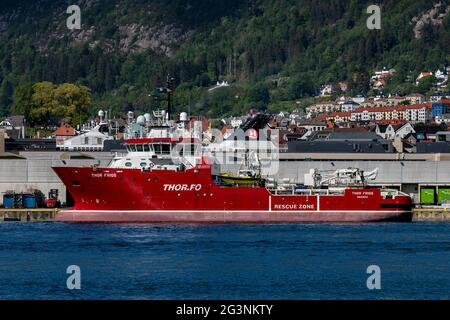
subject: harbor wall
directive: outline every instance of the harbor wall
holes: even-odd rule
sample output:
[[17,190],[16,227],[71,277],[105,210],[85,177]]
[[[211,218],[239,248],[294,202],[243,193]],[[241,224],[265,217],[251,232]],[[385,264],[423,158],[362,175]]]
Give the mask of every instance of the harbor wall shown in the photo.
[[51,189],[59,189],[59,200],[63,203],[67,202],[66,190],[65,186],[51,168],[54,166],[89,166],[100,162],[101,165],[107,165],[111,158],[110,154],[103,155],[99,153],[92,155],[92,159],[65,159],[65,154],[58,152],[26,152],[19,154],[24,158],[4,159],[0,159],[0,205],[3,201],[3,194],[8,191],[21,192],[28,192],[34,190],[40,190],[46,197]]

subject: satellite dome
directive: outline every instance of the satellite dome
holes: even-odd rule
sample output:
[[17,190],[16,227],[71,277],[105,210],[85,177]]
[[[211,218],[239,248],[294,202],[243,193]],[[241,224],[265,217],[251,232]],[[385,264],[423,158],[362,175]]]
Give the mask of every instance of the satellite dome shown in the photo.
[[188,122],[188,116],[186,112],[181,112],[180,115],[180,121],[186,122],[187,120]]
[[144,115],[144,119],[145,117],[146,122],[150,122],[151,118],[151,115],[149,113],[145,113]]
[[99,110],[98,112],[98,116],[102,118],[105,116],[105,112],[103,110]]
[[146,121],[145,117],[141,115],[137,117],[136,122],[136,123],[140,125],[144,125]]

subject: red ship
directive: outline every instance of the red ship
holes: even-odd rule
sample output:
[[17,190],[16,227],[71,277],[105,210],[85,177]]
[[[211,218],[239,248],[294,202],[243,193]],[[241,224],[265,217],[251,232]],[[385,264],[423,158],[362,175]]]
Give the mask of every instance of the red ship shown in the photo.
[[319,194],[311,190],[309,195],[276,194],[262,186],[219,186],[211,179],[211,165],[203,164],[182,172],[175,172],[163,170],[144,172],[138,169],[100,169],[68,167],[53,168],[64,183],[75,200],[74,209],[60,212],[57,218],[61,221],[88,222],[261,222],[349,222],[400,221],[411,220],[411,197],[401,194],[389,195],[376,188],[345,188],[340,194],[324,193]]
[[[212,173],[212,166],[206,158],[200,163],[188,169],[185,165],[157,164],[162,159],[139,157],[141,168],[133,167],[132,157],[128,155],[123,159],[115,159],[112,166],[103,168],[95,167],[53,167],[54,170],[66,186],[75,201],[74,209],[61,211],[56,218],[60,221],[85,222],[127,222],[131,223],[150,222],[201,223],[225,223],[230,222],[251,223],[274,222],[364,222],[387,221],[411,221],[412,200],[409,196],[399,191],[361,186],[345,187],[297,188],[293,185],[270,187],[261,179],[249,179],[243,186],[238,178],[236,184],[224,182]],[[133,139],[128,141],[128,147],[137,150],[146,145],[151,149],[160,144],[176,144],[176,140],[142,139]],[[126,161],[123,168],[113,166]],[[349,173],[360,172],[356,170]]]

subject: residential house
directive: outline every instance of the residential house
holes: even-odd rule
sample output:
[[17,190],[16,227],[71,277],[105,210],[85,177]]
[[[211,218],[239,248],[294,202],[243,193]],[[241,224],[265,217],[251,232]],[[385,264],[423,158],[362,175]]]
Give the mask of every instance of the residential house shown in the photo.
[[423,95],[418,93],[411,93],[413,94],[406,95],[404,98],[407,102],[408,100],[410,105],[419,104],[425,103],[426,99],[427,98]]
[[309,136],[315,132],[321,131],[326,129],[327,127],[326,123],[319,121],[313,120],[311,121],[305,121],[298,123],[298,127],[303,128],[307,131],[303,136],[302,138],[303,138],[307,139]]
[[417,141],[415,133],[410,133],[401,140],[403,152],[411,153],[415,153],[416,151],[416,147]]
[[373,99],[370,99],[366,100],[360,104],[360,107],[384,107],[398,105],[399,103],[397,99],[393,99],[389,100],[384,98],[377,98]]
[[438,69],[435,73],[435,77],[437,81],[437,86],[442,87],[446,87],[448,83],[448,75],[450,71],[450,67],[446,65],[445,65],[443,69]]
[[329,96],[333,94],[336,90],[336,86],[334,84],[330,83],[323,86],[322,87],[320,91],[321,92],[320,95],[323,96]]
[[[332,121],[336,123],[342,123],[351,121],[351,112],[332,112],[332,113],[325,115],[325,120],[328,121]],[[317,119],[316,117],[316,120],[320,120],[322,119]]]
[[406,136],[412,133],[416,133],[413,127],[410,123],[407,122],[403,124],[396,124],[398,125],[392,124],[377,124],[375,131],[376,134],[380,136],[384,139],[390,140],[394,140],[396,138],[404,139]]
[[298,109],[294,109],[292,113],[289,115],[290,123],[293,125],[297,125],[297,123],[301,121],[306,119],[306,115],[304,110],[300,108],[296,108]]
[[438,102],[443,99],[450,99],[450,92],[446,93],[438,92],[440,93],[433,93],[430,98],[430,102]]
[[421,72],[417,78],[416,79],[416,85],[419,85],[420,81],[423,79],[427,77],[429,77],[433,76],[433,73],[431,72]]
[[359,104],[350,99],[348,100],[347,100],[343,103],[341,105],[340,111],[343,112],[351,112],[359,108]]
[[394,97],[389,97],[385,99],[388,106],[395,106],[403,104],[407,100],[403,97],[393,96]]
[[66,123],[62,123],[60,127],[55,131],[53,132],[52,136],[55,138],[57,147],[61,147],[64,145],[64,141],[73,137],[77,134],[76,133],[75,129],[68,124]]
[[437,125],[445,124],[450,125],[450,113],[446,113],[435,117],[435,121]]
[[247,119],[247,117],[228,117],[230,118],[222,119],[222,121],[225,126],[230,126],[233,128],[239,128]]
[[381,89],[385,87],[386,83],[384,79],[380,80],[375,80],[372,86],[375,89]]
[[384,67],[383,69],[379,71],[375,71],[374,75],[370,79],[374,82],[378,80],[382,80],[387,79],[391,77],[395,74],[396,70],[394,69],[388,69]]
[[306,113],[310,115],[314,114],[327,113],[340,110],[340,105],[337,103],[333,101],[326,101],[318,103],[317,103],[310,106],[306,107]]
[[385,107],[374,107],[368,108],[362,107],[352,112],[351,121],[370,121],[393,120],[404,120],[412,122],[425,122],[432,119],[431,112],[432,104],[418,104],[420,105]]
[[368,99],[364,96],[362,95],[358,95],[355,97],[353,97],[350,99],[359,104],[360,104],[367,100]]

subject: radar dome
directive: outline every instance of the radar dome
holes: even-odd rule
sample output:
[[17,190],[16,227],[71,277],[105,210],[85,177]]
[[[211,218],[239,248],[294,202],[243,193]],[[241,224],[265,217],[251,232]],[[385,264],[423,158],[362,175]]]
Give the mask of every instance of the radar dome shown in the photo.
[[140,125],[144,125],[146,121],[145,117],[141,115],[137,117],[136,122],[136,123]]
[[105,116],[105,112],[103,110],[99,110],[98,112],[98,116],[102,118]]
[[186,112],[182,112],[181,114],[180,112],[180,121],[186,122],[187,120],[188,122],[188,116]]
[[145,113],[147,114],[144,114],[144,119],[145,117],[146,122],[150,122],[151,118],[151,115],[149,113]]

